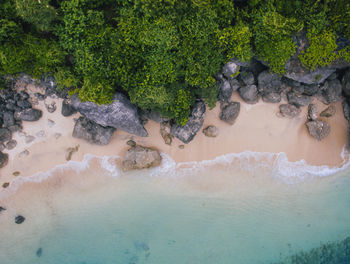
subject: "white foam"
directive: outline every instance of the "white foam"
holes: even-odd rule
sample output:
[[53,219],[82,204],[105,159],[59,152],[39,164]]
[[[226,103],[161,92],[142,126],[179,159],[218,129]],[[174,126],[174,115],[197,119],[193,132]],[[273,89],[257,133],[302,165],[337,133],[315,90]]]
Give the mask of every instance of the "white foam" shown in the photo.
[[114,177],[119,177],[121,173],[121,171],[115,163],[110,162],[111,159],[118,159],[121,157],[119,156],[103,156],[100,161],[101,167],[107,171]]

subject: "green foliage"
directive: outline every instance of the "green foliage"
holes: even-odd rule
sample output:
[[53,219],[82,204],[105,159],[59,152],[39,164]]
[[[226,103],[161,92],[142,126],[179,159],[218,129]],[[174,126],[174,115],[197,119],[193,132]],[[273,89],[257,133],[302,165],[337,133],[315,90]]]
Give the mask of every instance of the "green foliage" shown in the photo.
[[191,106],[194,102],[195,101],[193,96],[191,95],[190,91],[186,91],[186,90],[181,89],[177,91],[177,95],[174,101],[174,103],[171,107],[172,112],[176,113],[175,114],[175,118],[178,122],[179,125],[183,126],[187,123],[190,112]]
[[330,25],[334,32],[336,32],[340,35],[343,35],[349,39],[350,39],[350,2],[347,0],[328,0],[327,9],[327,16],[330,22]]
[[82,87],[79,91],[79,98],[83,101],[88,101],[93,102],[100,105],[103,104],[110,104],[112,101],[114,90],[108,83],[102,81],[100,82],[95,80],[91,80],[85,77],[84,82]]
[[79,84],[80,84],[80,80],[72,71],[69,67],[60,67],[54,75],[58,88],[58,89],[71,88],[78,88]]

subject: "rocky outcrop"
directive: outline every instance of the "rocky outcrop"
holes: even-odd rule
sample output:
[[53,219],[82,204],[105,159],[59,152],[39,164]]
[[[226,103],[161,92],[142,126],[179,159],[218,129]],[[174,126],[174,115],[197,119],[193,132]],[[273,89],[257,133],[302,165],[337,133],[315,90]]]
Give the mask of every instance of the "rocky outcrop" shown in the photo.
[[102,126],[106,127],[110,127],[117,128],[123,131],[139,136],[144,137],[148,136],[148,134],[141,122],[137,107],[130,102],[123,94],[116,93],[112,103],[108,105],[98,105],[94,103],[90,102],[81,102],[77,96],[72,96],[72,101],[74,108],[87,118],[92,121]]
[[331,131],[330,126],[327,122],[319,120],[313,120],[315,121],[310,121],[306,123],[306,125],[308,129],[310,135],[320,141],[321,140],[328,136],[330,132]]
[[9,157],[7,156],[9,155],[0,151],[0,168],[2,168],[6,166],[8,162]]
[[126,153],[123,159],[122,163],[122,167],[124,171],[126,171],[138,169],[150,168],[152,167],[159,166],[161,162],[161,157],[158,151],[154,149],[141,146],[134,146],[136,147],[131,147]]
[[343,91],[346,96],[350,96],[350,67],[345,73],[342,79],[342,87]]
[[325,109],[325,110],[320,113],[320,116],[330,118],[328,117],[333,117],[331,116],[335,115],[336,111],[336,107],[334,105],[330,105],[330,106]]
[[316,120],[318,116],[318,110],[315,104],[309,104],[308,109],[308,119],[311,120]]
[[187,123],[183,126],[178,125],[174,123],[171,127],[171,134],[173,135],[186,144],[190,142],[201,128],[203,124],[205,115],[206,108],[204,102],[202,101],[197,101],[192,109],[191,114]]
[[115,130],[115,128],[111,127],[104,127],[84,117],[79,117],[75,124],[72,136],[76,138],[80,138],[85,140],[93,144],[102,145],[107,145],[109,142]]
[[15,119],[23,121],[35,121],[39,120],[42,116],[42,111],[37,109],[29,108],[25,109],[19,111],[16,111],[14,114]]
[[70,116],[76,113],[77,111],[74,107],[69,99],[64,99],[62,102],[61,114],[66,117]]
[[211,125],[209,126],[208,126],[204,129],[202,131],[205,136],[210,137],[217,137],[219,133],[219,132],[218,128],[212,125]]
[[293,104],[298,107],[305,106],[306,106],[312,102],[313,101],[313,97],[296,93],[292,91],[287,94],[288,102],[291,104]]
[[327,80],[324,84],[319,91],[318,95],[317,93],[317,98],[325,104],[328,104],[339,101],[342,99],[342,87],[340,81],[337,79],[333,80]]
[[247,86],[243,86],[238,89],[239,94],[241,97],[246,103],[253,104],[257,103],[259,99],[259,94],[256,85],[249,85]]
[[233,125],[239,114],[240,110],[240,103],[238,102],[229,102],[231,103],[224,104],[221,111],[220,115],[220,119],[225,122],[230,124]]
[[281,104],[279,107],[281,115],[284,117],[293,118],[299,115],[301,111],[301,109],[296,107],[295,105],[289,104]]
[[171,133],[171,125],[169,121],[165,121],[167,122],[162,122],[160,125],[160,133],[166,145],[171,145],[172,141],[174,136]]

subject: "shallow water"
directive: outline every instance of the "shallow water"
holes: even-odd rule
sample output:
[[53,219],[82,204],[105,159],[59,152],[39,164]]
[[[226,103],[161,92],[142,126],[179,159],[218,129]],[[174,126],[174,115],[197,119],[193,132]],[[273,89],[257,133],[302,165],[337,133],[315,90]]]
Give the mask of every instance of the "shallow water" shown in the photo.
[[[0,241],[0,258],[2,264],[67,263],[91,264],[126,263],[280,263],[304,263],[290,261],[289,257],[302,251],[308,251],[325,243],[343,240],[350,236],[350,171],[345,164],[342,169],[309,166],[302,162],[290,163],[283,154],[249,153],[226,155],[213,161],[176,165],[167,156],[161,168],[128,173],[121,173],[109,157],[99,159],[88,156],[83,163],[71,162],[48,173],[39,174],[28,180],[18,178],[18,182],[5,192],[0,193],[0,205],[8,209],[0,213],[1,236]],[[27,218],[21,225],[14,224],[14,218],[19,213]]]

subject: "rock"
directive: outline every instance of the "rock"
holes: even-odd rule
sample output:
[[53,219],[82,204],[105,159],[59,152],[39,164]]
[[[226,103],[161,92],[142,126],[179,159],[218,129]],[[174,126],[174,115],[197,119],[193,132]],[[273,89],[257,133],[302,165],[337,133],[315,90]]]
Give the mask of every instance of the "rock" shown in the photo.
[[281,97],[280,93],[276,92],[272,92],[268,93],[264,92],[262,96],[262,100],[267,103],[279,103],[281,101]]
[[186,147],[183,145],[179,145],[178,148],[180,149],[184,149]]
[[9,127],[15,125],[15,120],[13,112],[9,111],[7,111],[3,113],[3,126],[5,127]]
[[330,132],[330,128],[329,124],[324,121],[318,120],[314,120],[316,121],[309,121],[306,123],[307,129],[308,127],[309,134],[315,138],[320,141],[321,140],[328,136]]
[[290,92],[287,94],[288,102],[291,104],[293,104],[298,107],[305,106],[306,106],[312,102],[314,98],[306,95],[301,95],[294,92]]
[[9,187],[9,182],[6,182],[2,184],[2,187],[5,188]]
[[250,71],[246,71],[244,72],[239,75],[241,80],[242,80],[245,85],[251,85],[255,84],[255,78],[252,72]]
[[15,124],[11,126],[8,127],[9,130],[13,133],[19,131],[23,130],[22,129],[22,128],[21,124],[17,124],[19,123]]
[[1,212],[6,210],[7,209],[1,206],[0,207],[0,212]]
[[73,137],[78,138],[84,139],[93,144],[103,145],[107,145],[109,142],[115,130],[115,128],[111,127],[105,127],[98,124],[92,121],[91,121],[85,117],[79,117],[75,124],[73,132]]
[[16,102],[17,106],[23,109],[30,108],[32,107],[31,103],[26,100],[20,100]]
[[337,72],[334,72],[334,73],[330,75],[327,79],[328,80],[334,80],[338,78],[338,76]]
[[172,141],[174,136],[171,133],[171,127],[170,122],[162,122],[160,125],[160,133],[166,145],[171,145]]
[[135,135],[145,137],[149,135],[141,123],[137,107],[131,103],[123,94],[115,93],[114,99],[112,103],[108,105],[98,105],[94,103],[90,102],[80,102],[77,96],[73,96],[72,101],[73,107],[79,111],[79,112],[90,120],[93,121],[102,126],[109,127],[118,128],[124,131]]
[[66,153],[65,157],[67,161],[71,160],[73,154],[79,150],[80,145],[76,145],[75,147],[70,147],[66,149]]
[[162,116],[157,112],[150,110],[142,110],[141,112],[141,116],[142,116],[144,120],[144,118],[152,120],[158,123],[169,121],[171,119]]
[[27,150],[25,150],[21,152],[20,151],[19,156],[21,158],[29,155],[29,151]]
[[317,93],[317,98],[325,104],[328,104],[339,101],[342,99],[342,87],[340,81],[337,79],[329,81],[327,80],[321,88],[318,94]]
[[55,121],[54,121],[50,119],[47,120],[48,127],[50,127],[50,128],[54,126],[55,125]]
[[19,95],[21,100],[25,100],[29,99],[30,96],[29,95],[26,91],[21,91],[17,94]]
[[[233,90],[229,81],[225,79],[219,81],[218,88],[218,99],[221,101],[226,101],[230,100],[230,99],[232,95]],[[237,79],[236,81],[238,82]]]
[[8,154],[1,152],[0,153],[0,168],[1,168],[5,167],[8,163]]
[[222,110],[220,114],[220,119],[225,122],[230,124],[233,125],[239,114],[240,110],[240,103],[238,102],[230,102],[223,106]]
[[21,216],[22,215],[17,215],[15,218],[15,223],[17,224],[21,224],[25,221],[25,217]]
[[171,127],[171,134],[178,138],[179,139],[186,144],[190,142],[201,128],[203,124],[205,115],[206,108],[204,102],[202,101],[197,101],[193,107],[188,121],[185,125],[181,127],[180,125],[174,124]]
[[48,104],[45,104],[45,106],[48,112],[51,113],[55,112],[57,108],[56,103],[54,102],[52,102]]
[[209,126],[208,126],[204,129],[202,131],[205,136],[210,137],[217,137],[219,133],[219,130],[217,129],[218,128],[212,125],[211,125]]
[[16,111],[14,115],[15,119],[25,121],[35,121],[39,120],[42,116],[42,111],[37,109],[29,108],[18,111]]
[[40,101],[42,101],[46,99],[46,95],[44,94],[39,93],[35,93],[34,96]]
[[232,61],[225,64],[222,69],[222,73],[227,79],[235,77],[238,74],[240,67],[239,65]]
[[281,115],[284,117],[293,118],[299,115],[301,111],[301,109],[296,107],[295,105],[289,104],[281,104],[279,107]]
[[258,102],[259,98],[258,91],[257,87],[254,85],[250,85],[248,86],[244,86],[239,88],[238,90],[239,94],[244,101],[250,104],[254,104]]
[[39,248],[36,252],[36,256],[39,257],[43,256],[42,255],[42,248]]
[[261,72],[258,77],[258,90],[262,95],[270,93],[279,93],[281,89],[282,84],[281,77],[280,75],[272,73],[266,70],[266,71]]
[[3,143],[8,141],[11,140],[12,136],[10,130],[9,130],[6,128],[0,128],[0,143]]
[[132,147],[135,147],[136,146],[136,142],[132,140],[129,140],[125,143],[128,145]]
[[15,140],[11,140],[6,143],[6,147],[9,151],[10,150],[14,149],[17,145],[17,141]]
[[16,177],[20,175],[20,172],[18,171],[16,171],[12,173],[14,177],[15,176]]
[[303,91],[304,89],[303,93],[306,95],[312,96],[316,94],[317,94],[317,93],[319,89],[319,85],[315,84],[310,84],[312,85],[303,85]]
[[8,102],[6,104],[6,109],[7,109],[11,111],[20,111],[23,109],[18,106],[14,104],[16,103]]
[[346,96],[350,96],[350,67],[345,73],[342,79],[342,87],[343,91]]
[[328,117],[333,117],[331,116],[335,115],[336,111],[336,107],[334,105],[330,105],[330,106],[325,109],[325,110],[321,112],[320,116],[330,118]]
[[240,82],[236,79],[231,78],[230,80],[229,78],[229,81],[232,91],[237,91],[241,85],[240,86]]
[[62,105],[61,114],[66,117],[70,116],[76,113],[77,111],[74,107],[69,99],[66,99],[62,101]]
[[137,169],[140,169],[154,167],[160,165],[162,159],[158,151],[154,149],[141,146],[134,146],[136,147],[131,147],[126,153],[123,160],[122,165],[123,170],[126,171]]
[[35,139],[35,137],[31,135],[27,135],[25,138],[25,143],[28,144],[34,141]]
[[5,149],[5,148],[4,144],[1,143],[0,146],[0,151],[6,150]]
[[317,108],[315,104],[309,104],[308,109],[308,119],[311,120],[316,120],[318,116],[318,112]]

